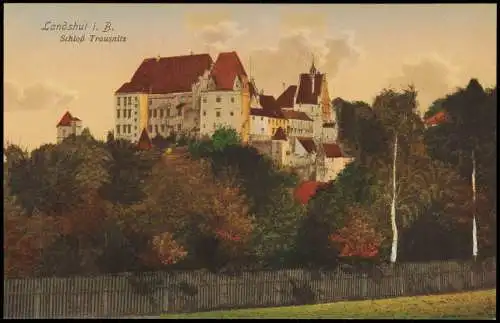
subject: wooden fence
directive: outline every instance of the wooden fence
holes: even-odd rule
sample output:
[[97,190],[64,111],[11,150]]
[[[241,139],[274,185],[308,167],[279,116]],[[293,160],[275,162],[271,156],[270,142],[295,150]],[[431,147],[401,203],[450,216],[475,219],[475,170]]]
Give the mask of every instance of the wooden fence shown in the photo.
[[338,269],[334,271],[324,271],[300,269],[271,271],[246,272],[235,274],[215,274],[203,271],[185,272],[160,272],[134,275],[128,273],[124,274],[89,277],[15,279],[5,279],[4,284],[4,318],[32,318],[121,317],[129,315],[157,315],[161,313],[195,312],[222,309],[296,305],[333,302],[343,300],[370,299],[431,294],[490,288],[496,288],[496,259],[490,259],[481,263],[461,262],[442,262],[411,264],[399,264],[393,267],[386,266],[362,272],[356,270]]

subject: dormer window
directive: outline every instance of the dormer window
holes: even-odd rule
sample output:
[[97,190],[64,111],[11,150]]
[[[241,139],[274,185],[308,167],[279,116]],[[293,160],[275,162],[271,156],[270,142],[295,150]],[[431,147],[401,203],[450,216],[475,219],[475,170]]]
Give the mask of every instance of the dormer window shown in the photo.
[[237,78],[236,76],[234,84],[234,89],[239,90],[241,88],[241,84],[238,76]]
[[235,98],[233,97],[231,97],[230,101],[231,99],[231,103],[234,103],[235,102]]

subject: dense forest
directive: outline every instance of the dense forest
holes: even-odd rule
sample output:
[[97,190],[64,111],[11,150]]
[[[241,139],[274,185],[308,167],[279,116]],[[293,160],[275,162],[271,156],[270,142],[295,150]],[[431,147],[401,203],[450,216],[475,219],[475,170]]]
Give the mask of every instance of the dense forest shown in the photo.
[[109,136],[106,141],[96,140],[86,128],[80,136],[68,138],[59,144],[46,144],[29,153],[14,144],[5,146],[4,179],[4,242],[5,276],[10,277],[86,275],[105,273],[178,269],[239,270],[293,267],[331,268],[342,262],[398,262],[485,257],[496,255],[496,89],[485,89],[473,78],[467,85],[435,101],[425,114],[426,118],[441,112],[446,115],[446,121],[427,128],[417,111],[418,93],[412,86],[403,90],[383,89],[371,103],[333,100],[338,111],[341,141],[355,160],[345,168],[335,180],[323,186],[305,206],[297,202],[292,193],[299,183],[295,175],[275,167],[270,160],[251,147],[241,145],[234,129],[219,129],[211,138],[197,141],[174,137],[153,139],[154,149],[141,151],[135,144]]

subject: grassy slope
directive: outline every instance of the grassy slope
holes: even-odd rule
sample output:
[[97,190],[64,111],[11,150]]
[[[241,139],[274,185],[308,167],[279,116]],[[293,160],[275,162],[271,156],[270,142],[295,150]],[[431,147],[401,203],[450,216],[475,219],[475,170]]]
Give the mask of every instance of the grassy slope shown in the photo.
[[454,294],[413,297],[406,297],[380,300],[356,301],[302,306],[255,309],[248,309],[228,311],[166,315],[165,318],[418,318],[457,318],[480,319],[490,319],[496,317],[496,290],[470,292]]

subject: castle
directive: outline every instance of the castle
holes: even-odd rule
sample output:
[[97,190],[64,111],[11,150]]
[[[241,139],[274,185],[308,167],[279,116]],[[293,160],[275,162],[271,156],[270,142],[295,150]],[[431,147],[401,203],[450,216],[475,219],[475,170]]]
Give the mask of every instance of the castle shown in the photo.
[[130,80],[122,85],[115,93],[115,137],[136,141],[146,134],[151,138],[157,135],[166,137],[173,132],[199,138],[212,135],[217,128],[222,126],[236,129],[243,143],[251,145],[272,158],[275,163],[281,167],[295,170],[305,179],[312,179],[323,183],[332,180],[351,159],[344,154],[337,142],[338,128],[331,104],[326,76],[318,71],[313,62],[308,73],[299,74],[298,85],[289,86],[277,99],[258,91],[254,79],[248,76],[236,52],[219,53],[215,63],[208,54],[150,58],[143,61]]

